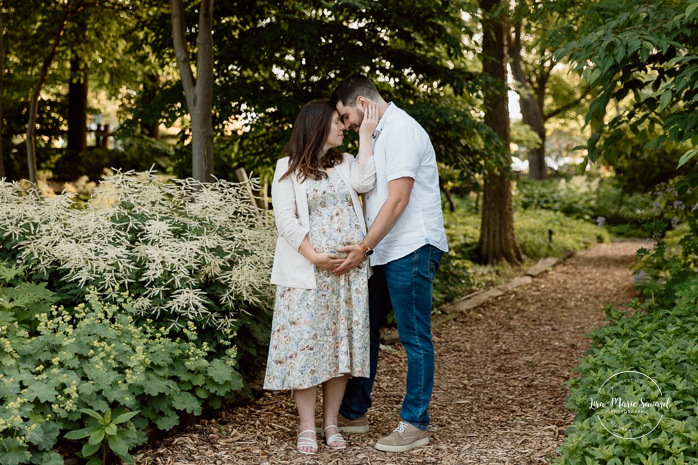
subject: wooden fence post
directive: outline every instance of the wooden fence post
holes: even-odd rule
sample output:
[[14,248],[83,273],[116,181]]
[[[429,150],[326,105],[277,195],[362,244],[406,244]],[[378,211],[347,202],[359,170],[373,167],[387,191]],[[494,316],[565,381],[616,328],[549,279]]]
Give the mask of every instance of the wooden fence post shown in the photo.
[[[261,193],[263,195],[255,195],[244,166],[240,168],[236,169],[235,174],[239,182],[242,182],[246,184],[249,200],[253,207],[254,212],[258,219],[261,215],[260,210],[264,212],[268,211],[268,202],[266,196],[266,184]],[[266,216],[263,217],[264,220],[266,224]]]

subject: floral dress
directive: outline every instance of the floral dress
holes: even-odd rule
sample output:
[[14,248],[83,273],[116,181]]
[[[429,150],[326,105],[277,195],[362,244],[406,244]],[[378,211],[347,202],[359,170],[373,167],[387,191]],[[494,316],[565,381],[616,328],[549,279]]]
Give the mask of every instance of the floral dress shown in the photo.
[[[366,260],[362,265],[341,276],[336,276],[331,272],[315,268],[317,289],[306,289],[277,286],[271,338],[264,385],[264,389],[275,390],[304,389],[318,385],[332,378],[346,374],[359,377],[369,377],[368,269]],[[335,169],[326,178],[315,180],[305,180],[310,220],[309,240],[316,252],[336,252],[338,247],[357,243],[362,240],[363,234],[352,203],[348,187]]]

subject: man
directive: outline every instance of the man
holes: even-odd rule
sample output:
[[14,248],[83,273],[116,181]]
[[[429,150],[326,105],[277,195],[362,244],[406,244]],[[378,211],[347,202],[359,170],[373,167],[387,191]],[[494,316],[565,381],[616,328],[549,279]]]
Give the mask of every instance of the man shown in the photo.
[[392,434],[377,441],[376,448],[383,451],[401,452],[428,444],[429,407],[434,383],[434,352],[431,333],[432,282],[441,257],[448,249],[442,214],[437,163],[434,150],[426,131],[411,117],[393,103],[386,103],[368,77],[356,74],[348,77],[334,90],[331,100],[346,127],[358,132],[366,108],[373,103],[378,106],[380,119],[373,140],[377,179],[375,188],[365,195],[366,221],[369,229],[364,239],[358,244],[340,248],[340,252],[348,253],[345,261],[334,273],[342,274],[357,266],[368,257],[375,273],[369,280],[369,306],[371,333],[371,365],[370,378],[352,378],[345,391],[338,421],[340,429],[347,433],[363,433],[368,431],[367,411],[371,404],[371,393],[375,378],[379,348],[380,329],[392,307],[396,318],[400,340],[406,351],[408,360],[406,392],[401,411],[401,420]]

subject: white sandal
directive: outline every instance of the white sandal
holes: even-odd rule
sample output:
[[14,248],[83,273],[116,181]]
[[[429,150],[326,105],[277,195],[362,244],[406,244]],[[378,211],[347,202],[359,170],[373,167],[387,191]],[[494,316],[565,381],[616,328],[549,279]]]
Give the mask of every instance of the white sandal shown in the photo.
[[[334,450],[340,450],[346,448],[346,441],[342,435],[339,431],[338,425],[329,425],[323,429],[323,433],[326,437],[326,444]],[[331,428],[336,428],[338,432],[328,437],[325,433],[327,429]]]
[[[298,435],[297,442],[297,451],[302,454],[309,455],[315,455],[318,450],[318,445],[316,439],[311,438],[302,436],[305,433],[311,433],[316,434],[314,429],[302,430]],[[305,448],[310,446],[311,450],[309,451],[301,450],[301,448]]]

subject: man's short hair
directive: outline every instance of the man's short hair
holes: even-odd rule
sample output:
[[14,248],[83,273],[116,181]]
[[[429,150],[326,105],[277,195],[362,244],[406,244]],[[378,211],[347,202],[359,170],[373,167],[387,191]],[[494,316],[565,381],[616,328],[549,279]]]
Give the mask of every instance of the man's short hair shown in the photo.
[[330,104],[335,108],[339,102],[346,106],[355,107],[357,97],[362,96],[375,101],[381,98],[378,90],[370,79],[363,75],[356,73],[348,76],[334,89],[330,99]]

